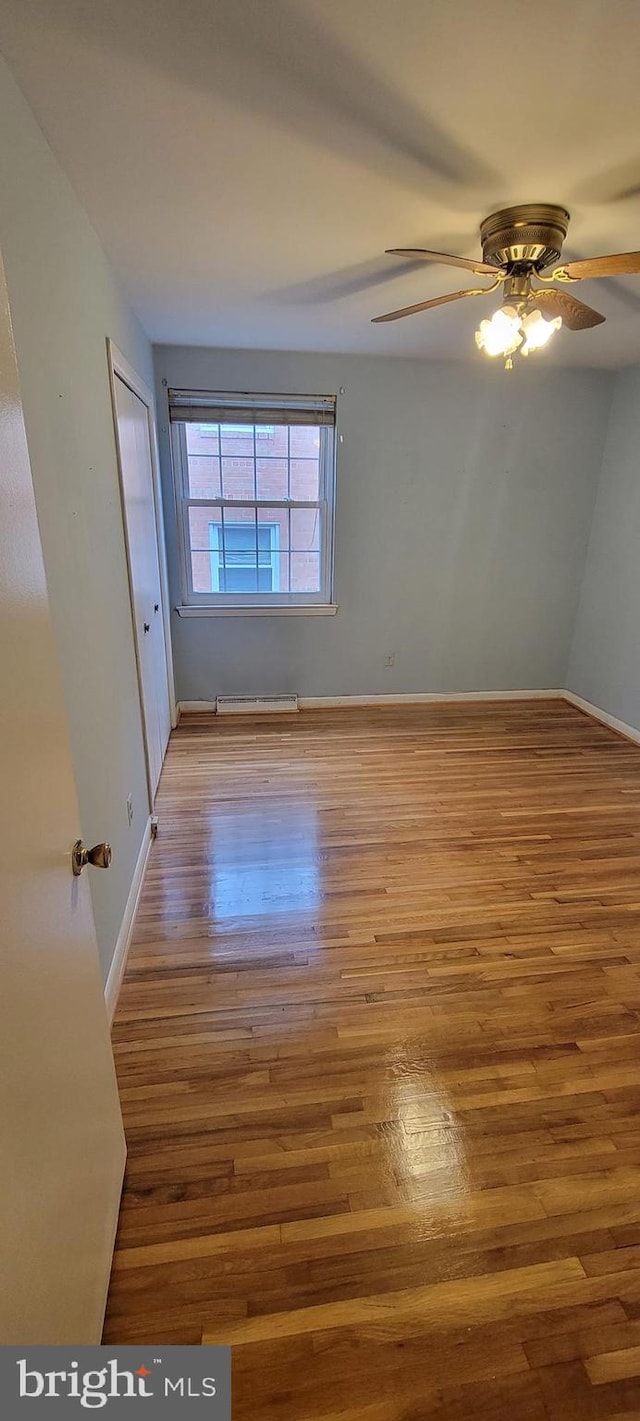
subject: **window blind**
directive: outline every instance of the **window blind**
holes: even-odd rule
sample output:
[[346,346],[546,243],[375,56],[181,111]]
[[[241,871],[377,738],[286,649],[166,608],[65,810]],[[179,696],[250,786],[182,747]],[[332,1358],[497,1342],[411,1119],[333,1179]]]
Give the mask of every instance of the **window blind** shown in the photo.
[[319,426],[334,426],[336,421],[336,397],[308,395],[275,396],[256,393],[238,393],[178,390],[171,388],[168,392],[170,422],[175,423],[223,423],[276,426],[310,425]]

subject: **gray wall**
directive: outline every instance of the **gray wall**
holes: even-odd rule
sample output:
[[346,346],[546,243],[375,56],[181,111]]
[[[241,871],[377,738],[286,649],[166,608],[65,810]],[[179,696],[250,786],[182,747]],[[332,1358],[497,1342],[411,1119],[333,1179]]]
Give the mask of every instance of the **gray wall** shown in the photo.
[[640,369],[622,371],[616,378],[613,401],[572,648],[567,685],[574,692],[640,731]]
[[[111,336],[142,375],[152,382],[151,351],[145,336],[126,303],[94,233],[4,62],[0,60],[0,242],[6,269],[43,551],[65,692],[81,816],[81,833],[87,843],[110,838],[115,855],[111,871],[90,876],[101,963],[106,976],[119,930],[148,811],[141,723],[106,358],[106,336]],[[135,816],[131,829],[127,823],[126,796],[133,793]]]
[[[346,387],[339,401],[339,428],[345,442],[339,447],[335,590],[340,609],[336,617],[172,618],[178,695],[181,700],[211,699],[217,694],[296,691],[307,696],[563,687],[609,410],[612,377],[602,372],[545,370],[531,364],[510,374],[494,363],[455,365],[410,360],[170,347],[156,347],[155,362],[173,603],[180,601],[164,382],[181,387],[327,393]],[[384,668],[384,653],[395,653],[395,667]]]

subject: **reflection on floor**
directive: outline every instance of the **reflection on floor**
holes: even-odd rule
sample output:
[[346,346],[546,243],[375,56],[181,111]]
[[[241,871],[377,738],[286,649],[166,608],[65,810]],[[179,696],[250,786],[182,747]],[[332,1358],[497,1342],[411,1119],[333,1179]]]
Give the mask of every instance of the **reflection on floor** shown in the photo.
[[563,701],[306,713],[258,721],[190,717],[173,737],[161,785],[159,823],[113,1035],[130,1156],[104,1339],[118,1343],[228,1341],[234,1344],[234,1421],[414,1421],[431,1416],[454,1421],[562,1421],[640,1417],[640,751]]

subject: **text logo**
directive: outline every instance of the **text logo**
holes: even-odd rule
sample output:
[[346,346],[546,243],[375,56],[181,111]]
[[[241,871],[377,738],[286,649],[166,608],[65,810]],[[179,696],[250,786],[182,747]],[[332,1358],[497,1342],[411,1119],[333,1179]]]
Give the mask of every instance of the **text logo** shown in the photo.
[[230,1348],[222,1346],[171,1346],[152,1352],[149,1348],[84,1346],[75,1348],[50,1346],[21,1348],[0,1347],[0,1403],[11,1401],[20,1404],[33,1416],[39,1406],[43,1408],[43,1418],[71,1417],[74,1409],[108,1411],[109,1416],[131,1415],[133,1405],[139,1405],[154,1417],[175,1416],[175,1398],[188,1405],[194,1421],[200,1413],[211,1421],[231,1421],[231,1379]]

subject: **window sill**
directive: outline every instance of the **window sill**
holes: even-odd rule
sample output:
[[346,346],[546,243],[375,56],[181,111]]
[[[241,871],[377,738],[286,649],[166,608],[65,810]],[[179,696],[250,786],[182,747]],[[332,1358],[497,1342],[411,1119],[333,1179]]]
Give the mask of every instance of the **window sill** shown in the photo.
[[311,604],[307,605],[261,605],[241,606],[181,605],[174,608],[180,617],[218,617],[241,616],[255,617],[272,616],[326,616],[335,615],[338,610],[338,604]]

